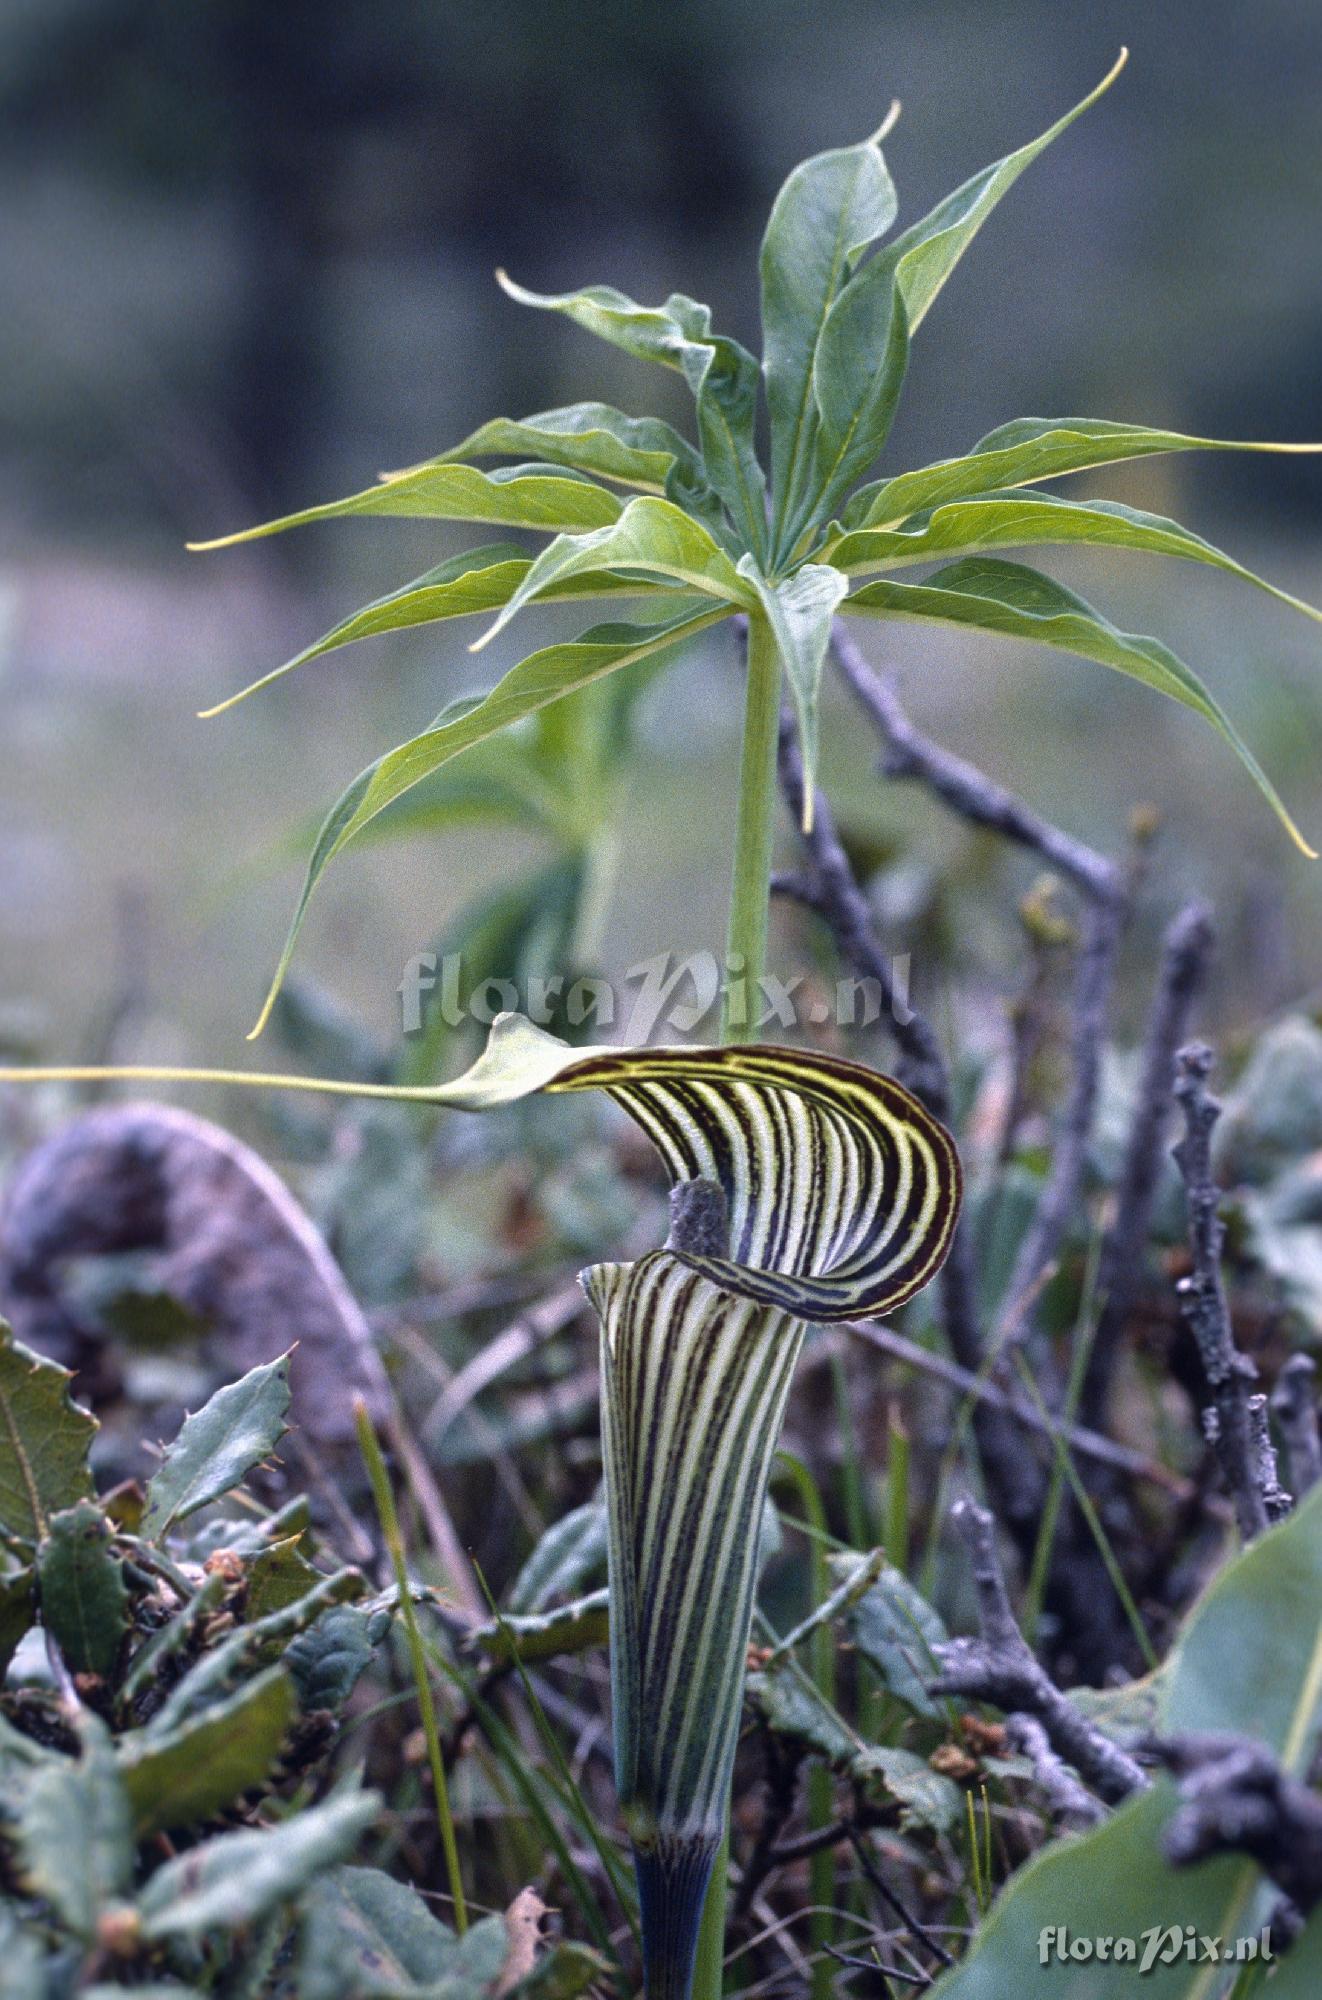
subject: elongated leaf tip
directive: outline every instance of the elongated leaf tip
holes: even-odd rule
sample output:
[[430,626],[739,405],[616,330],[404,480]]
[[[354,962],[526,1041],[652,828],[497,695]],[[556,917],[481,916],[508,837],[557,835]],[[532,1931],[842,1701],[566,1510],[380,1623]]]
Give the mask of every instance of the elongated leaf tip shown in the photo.
[[283,969],[277,975],[264,1001],[258,1017],[253,1027],[245,1037],[246,1041],[253,1042],[259,1039],[266,1028],[282,983]]
[[186,553],[201,553],[210,552],[235,545],[251,538],[259,531],[251,529],[244,529],[219,537],[197,541],[185,542]]
[[879,145],[893,130],[901,114],[902,108],[901,100],[893,98],[884,119],[869,140],[869,144]]

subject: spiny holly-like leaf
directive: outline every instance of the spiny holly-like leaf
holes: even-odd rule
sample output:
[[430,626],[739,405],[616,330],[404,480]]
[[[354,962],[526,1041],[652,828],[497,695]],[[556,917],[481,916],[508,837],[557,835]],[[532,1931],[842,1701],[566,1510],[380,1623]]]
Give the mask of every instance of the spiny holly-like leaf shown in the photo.
[[0,1680],[1,1684],[17,1648],[35,1622],[35,1606],[33,1590],[34,1571],[28,1566],[0,1578]]
[[362,1594],[365,1586],[361,1572],[346,1568],[324,1579],[292,1603],[251,1625],[241,1625],[214,1649],[204,1654],[172,1691],[153,1720],[153,1728],[163,1731],[175,1728],[192,1717],[213,1708],[254,1672],[283,1658],[293,1671],[292,1644],[329,1610]]
[[819,744],[819,705],[821,677],[834,615],[848,589],[848,578],[835,567],[816,563],[806,564],[786,578],[770,585],[750,566],[741,568],[757,592],[783,664],[798,718],[805,777],[803,814],[805,831],[811,831]]
[[1124,633],[1070,591],[1028,567],[975,556],[949,566],[922,584],[903,584],[886,580],[869,583],[844,601],[843,610],[973,628],[1056,647],[1096,661],[1136,679],[1199,714],[1230,744],[1301,851],[1314,855],[1266,775],[1214,699],[1193,671],[1157,640]]
[[92,1481],[86,1460],[97,1426],[95,1419],[70,1401],[68,1371],[17,1343],[8,1324],[0,1319],[0,1531],[24,1543],[35,1544],[48,1532],[50,1515],[92,1495]]
[[1214,440],[1103,419],[1077,418],[1025,418],[1005,424],[987,435],[967,453],[875,483],[855,493],[844,513],[845,526],[849,529],[892,526],[953,499],[989,494],[1092,468],[1148,456],[1187,451],[1235,451],[1279,455],[1311,455],[1322,451],[1319,445]]
[[[43,1945],[33,1929],[20,1925],[17,1917],[0,1906],[0,2000],[45,2000],[47,1989],[46,1973],[50,1962]],[[87,2000],[95,2000],[96,1988],[85,1989]],[[99,2000],[108,2000],[103,1988]]]
[[703,480],[701,461],[693,446],[667,423],[654,417],[634,418],[600,402],[583,402],[515,420],[498,418],[484,424],[432,463],[442,463],[484,456],[530,457],[545,463],[565,465],[584,473],[662,494],[677,466],[685,483],[697,487]]
[[701,524],[664,499],[642,496],[630,502],[617,522],[594,533],[559,537],[536,558],[474,650],[492,640],[525,604],[552,585],[608,569],[636,572],[683,590],[718,598],[732,606],[747,605],[751,595],[730,557]]
[[[389,632],[474,615],[500,608],[527,576],[533,560],[513,544],[498,544],[457,557],[346,618],[309,647],[227,699],[200,713],[201,719],[211,719],[317,657],[350,643]],[[634,597],[664,597],[664,588],[645,576],[629,579],[605,573],[585,572],[549,585],[541,594],[552,601]]]
[[809,458],[815,437],[817,415],[812,386],[814,359],[828,312],[866,247],[889,228],[896,215],[896,193],[876,136],[862,144],[825,152],[803,162],[790,174],[776,198],[763,240],[760,259],[764,370],[771,421],[771,455],[777,536],[784,524],[787,502],[797,487],[798,469]]
[[328,864],[381,812],[461,752],[554,701],[609,674],[694,637],[729,614],[729,607],[725,605],[656,625],[607,624],[594,627],[575,640],[544,647],[515,666],[484,699],[451,721],[441,717],[431,729],[385,755],[356,778],[332,809],[318,838],[273,983],[253,1034],[260,1034],[291,960],[311,896]]
[[308,1897],[302,1921],[298,1987],[302,2000],[374,2000],[381,1996],[416,1992],[444,1979],[453,1969],[458,1942],[454,1932],[436,1918],[416,1890],[377,1869],[341,1865],[316,1883]]
[[521,465],[486,473],[472,466],[436,463],[385,477],[375,486],[340,500],[319,505],[222,537],[188,545],[198,552],[227,547],[312,523],[354,516],[378,516],[473,521],[547,531],[584,530],[603,525],[618,516],[622,503],[608,490],[561,468]]
[[[935,1718],[945,1713],[942,1705],[927,1692],[927,1684],[940,1670],[934,1649],[949,1637],[938,1613],[901,1571],[889,1566],[848,1612],[845,1624],[859,1652],[877,1668],[888,1689],[918,1714]],[[844,1582],[866,1560],[852,1553],[827,1558],[832,1574]]]
[[490,1659],[504,1663],[519,1662],[526,1665],[578,1653],[607,1643],[609,1628],[609,1593],[606,1587],[549,1611],[504,1614],[470,1630],[464,1644],[481,1651]]
[[376,1649],[389,1630],[389,1614],[349,1604],[332,1607],[291,1642],[283,1658],[293,1680],[302,1710],[340,1709],[372,1660]]
[[[1288,1520],[1264,1534],[1218,1575],[1192,1612],[1161,1681],[1159,1733],[1232,1731],[1266,1745],[1290,1775],[1303,1776],[1316,1752],[1322,1721],[1322,1488],[1316,1488]],[[1262,1877],[1255,1864],[1229,1855],[1177,1870],[1165,1858],[1161,1842],[1177,1803],[1175,1787],[1164,1778],[1094,1833],[1047,1847],[1014,1877],[977,1933],[968,1957],[937,1985],[939,2000],[999,2000],[1038,1958],[1038,1939],[1048,1928],[1066,1925],[1083,1934],[1071,1912],[1087,1909],[1087,1935],[1143,1939],[1145,1932],[1193,1927],[1197,1936],[1219,1939],[1225,1948],[1260,1931]],[[1041,1976],[1042,1990],[1056,2000],[1130,2000],[1139,1985],[1158,2000],[1201,2000],[1222,1988],[1208,1961],[1181,1957],[1155,1965],[1138,1981],[1133,1961],[1049,1961]],[[1316,1966],[1309,1964],[1309,1982],[1294,1989],[1301,1996],[1316,1990]]]
[[910,328],[916,329],[959,260],[993,210],[1026,168],[1109,88],[1128,58],[1124,49],[1110,71],[1088,95],[1036,139],[980,171],[887,246],[876,259],[885,269],[893,270],[905,300]]
[[282,1666],[265,1671],[231,1697],[172,1730],[138,1730],[127,1736],[117,1766],[132,1807],[135,1838],[140,1841],[152,1834],[195,1825],[210,1818],[268,1777],[296,1712],[293,1684]]
[[229,1834],[204,1842],[158,1869],[138,1898],[145,1936],[152,1940],[174,1937],[201,1937],[210,1930],[247,1927],[301,1893],[328,1868],[345,1860],[369,1829],[381,1805],[376,1793],[360,1793],[340,1797],[303,1810],[272,1828]]
[[1192,560],[1230,573],[1320,622],[1322,612],[1263,579],[1191,531],[1161,516],[1106,500],[1079,501],[1041,492],[1007,492],[948,502],[893,529],[873,529],[850,532],[818,553],[850,576],[932,561],[951,554],[1038,545],[1083,545],[1125,549]]
[[254,1623],[295,1603],[323,1580],[323,1575],[300,1552],[301,1534],[275,1542],[255,1555],[248,1564],[244,1613],[249,1623]]
[[286,1430],[285,1416],[289,1406],[289,1356],[285,1355],[249,1371],[242,1379],[217,1391],[197,1413],[188,1417],[148,1485],[148,1507],[142,1531],[149,1537],[163,1537],[172,1524],[231,1491],[272,1452]]
[[43,1767],[31,1781],[22,1800],[17,1833],[24,1875],[32,1892],[51,1904],[79,1938],[92,1939],[98,1915],[108,1902],[122,1897],[130,1885],[134,1854],[129,1806],[103,1726],[91,1719],[83,1723],[83,1751],[80,1759],[67,1758]]
[[106,1676],[113,1670],[128,1623],[128,1593],[120,1560],[113,1551],[110,1526],[100,1506],[89,1500],[51,1516],[49,1534],[38,1552],[38,1571],[43,1625],[49,1630],[71,1672]]

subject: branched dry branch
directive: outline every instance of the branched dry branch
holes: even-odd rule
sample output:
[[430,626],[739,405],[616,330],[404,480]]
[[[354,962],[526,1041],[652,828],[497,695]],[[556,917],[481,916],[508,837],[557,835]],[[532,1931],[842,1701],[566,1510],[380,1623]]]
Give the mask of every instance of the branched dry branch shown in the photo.
[[935,1649],[942,1669],[930,1691],[990,1702],[1008,1715],[1023,1713],[1040,1721],[1052,1750],[1102,1799],[1113,1804],[1149,1783],[1137,1762],[1088,1722],[1051,1679],[1023,1637],[1012,1612],[996,1548],[993,1515],[966,1498],[956,1503],[951,1518],[968,1545],[979,1608],[979,1637],[955,1639]]
[[[949,1078],[939,1042],[923,1016],[909,1006],[898,1006],[888,958],[876,935],[873,914],[839,838],[831,808],[819,789],[815,795],[812,832],[802,836],[814,869],[806,892],[799,877],[778,884],[811,904],[829,925],[844,960],[863,976],[877,979],[886,1007],[886,1023],[907,1061],[907,1080],[937,1117],[949,1117]],[[980,1402],[974,1418],[975,1437],[990,1491],[1012,1521],[1026,1525],[1038,1518],[1044,1476],[1004,1412]],[[972,1241],[967,1222],[961,1218],[939,1280],[941,1316],[946,1342],[958,1365],[976,1374],[982,1359]],[[783,716],[778,750],[781,785],[795,825],[802,826],[805,781],[801,756],[792,718]]]
[[1152,1741],[1148,1746],[1180,1780],[1181,1804],[1168,1824],[1164,1843],[1169,1860],[1181,1867],[1230,1850],[1247,1853],[1266,1871],[1303,1916],[1322,1903],[1322,1797],[1283,1772],[1265,1746],[1246,1738],[1223,1734],[1186,1734]]
[[887,744],[881,768],[888,777],[920,780],[956,814],[1036,853],[1071,882],[1086,903],[1087,917],[1072,1006],[1071,1055],[1072,1084],[1053,1151],[1048,1181],[1016,1258],[996,1343],[1023,1340],[1031,1329],[1031,1307],[1076,1208],[1096,1102],[1107,1013],[1117,954],[1129,907],[1129,888],[1124,871],[1108,858],[1054,826],[970,764],[924,736],[909,719],[890,684],[872,669],[851,637],[837,621],[831,645],[843,678]]
[[1197,1347],[1211,1399],[1204,1411],[1204,1425],[1234,1503],[1240,1531],[1246,1542],[1264,1530],[1273,1516],[1267,1495],[1277,1492],[1274,1459],[1263,1422],[1250,1409],[1257,1368],[1235,1347],[1221,1270],[1224,1230],[1218,1214],[1220,1194],[1212,1172],[1211,1135],[1221,1108],[1206,1088],[1215,1058],[1207,1045],[1193,1042],[1178,1053],[1175,1093],[1185,1122],[1185,1135],[1172,1151],[1186,1187],[1192,1272],[1177,1284],[1181,1309]]
[[964,760],[926,738],[910,721],[890,684],[871,667],[848,632],[838,621],[832,634],[832,650],[845,681],[883,737],[887,747],[882,768],[887,777],[922,780],[954,813],[1033,851],[1072,882],[1089,901],[1105,901],[1114,897],[1122,886],[1115,864],[1038,816],[1030,807]]
[[1043,1724],[1034,1716],[1022,1712],[1009,1715],[1006,1721],[1006,1745],[1028,1757],[1033,1767],[1034,1782],[1042,1793],[1053,1815],[1065,1824],[1079,1831],[1096,1824],[1105,1816],[1105,1808],[1084,1787],[1069,1767],[1052,1748]]
[[1104,1245],[1097,1281],[1102,1304],[1080,1405],[1085,1423],[1097,1424],[1102,1414],[1146,1248],[1153,1201],[1161,1167],[1161,1144],[1172,1107],[1175,1055],[1186,1031],[1192,1006],[1204,982],[1215,939],[1209,907],[1197,900],[1183,907],[1167,929],[1147,1031],[1137,1099],[1119,1179],[1113,1222]]
[[1319,1437],[1316,1374],[1316,1364],[1311,1356],[1296,1353],[1283,1363],[1270,1401],[1286,1451],[1290,1488],[1297,1502],[1322,1478],[1322,1442]]

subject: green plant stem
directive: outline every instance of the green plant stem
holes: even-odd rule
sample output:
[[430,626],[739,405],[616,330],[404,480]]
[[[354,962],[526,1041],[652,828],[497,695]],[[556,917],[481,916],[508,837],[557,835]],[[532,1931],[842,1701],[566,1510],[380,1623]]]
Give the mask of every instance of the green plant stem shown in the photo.
[[720,2000],[723,1990],[729,1851],[728,1821],[727,1830],[717,1851],[704,1903],[695,1956],[691,2000]]
[[[829,1847],[813,1855],[808,1866],[811,1904],[810,1939],[813,1955],[811,1991],[814,2000],[831,2000],[836,1970],[825,1949],[836,1939],[831,1911],[835,1901],[835,1859]],[[807,1465],[783,1450],[777,1459],[778,1471],[792,1482],[807,1521],[815,1531],[808,1543],[810,1600],[814,1608],[830,1596],[832,1585],[825,1544],[826,1511],[818,1485]],[[810,1637],[811,1676],[819,1694],[834,1709],[837,1696],[834,1639],[829,1624],[823,1624]],[[831,1824],[833,1780],[828,1766],[815,1760],[809,1767],[805,1786],[809,1831],[819,1831]]]
[[359,1447],[369,1476],[381,1530],[393,1566],[432,1777],[438,1822],[453,1907],[456,1931],[462,1936],[469,1927],[446,1775],[425,1652],[413,1604],[400,1526],[385,1461],[363,1399],[354,1398],[354,1417]]
[[[782,660],[768,622],[752,615],[748,622],[747,673],[734,864],[727,942],[727,977],[722,1001],[721,1040],[726,1043],[751,1039],[755,1029],[760,982],[765,968],[775,804]],[[695,1961],[692,2000],[720,2000],[723,1984],[729,1845],[728,1829],[718,1850],[704,1904]]]
[[726,1043],[750,1040],[754,1036],[766,956],[770,873],[777,791],[776,773],[782,665],[776,641],[766,618],[751,613],[748,619],[747,674],[734,863],[727,943],[727,975],[722,1005],[721,1040]]

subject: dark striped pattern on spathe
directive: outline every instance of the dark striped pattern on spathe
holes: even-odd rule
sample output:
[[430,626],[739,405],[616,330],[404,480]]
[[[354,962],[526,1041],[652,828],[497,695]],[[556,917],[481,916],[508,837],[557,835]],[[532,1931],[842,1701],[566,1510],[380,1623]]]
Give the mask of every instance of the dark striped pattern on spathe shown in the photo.
[[928,1283],[945,1258],[959,1207],[963,1177],[951,1134],[898,1083],[862,1065],[813,1052],[755,1045],[733,1047],[634,1049],[595,1055],[570,1066],[546,1087],[553,1091],[604,1087],[656,1143],[674,1180],[715,1177],[724,1188],[732,1222],[729,1259],[679,1253],[689,1267],[744,1298],[774,1305],[817,1322],[889,1312]]
[[602,1323],[603,1440],[610,1511],[611,1658],[617,1786],[632,1842],[640,1854],[715,1846],[721,1836],[739,1722],[762,1509],[787,1394],[805,1327],[797,1317],[721,1289],[665,1250],[628,1265],[597,1265],[582,1280]]

